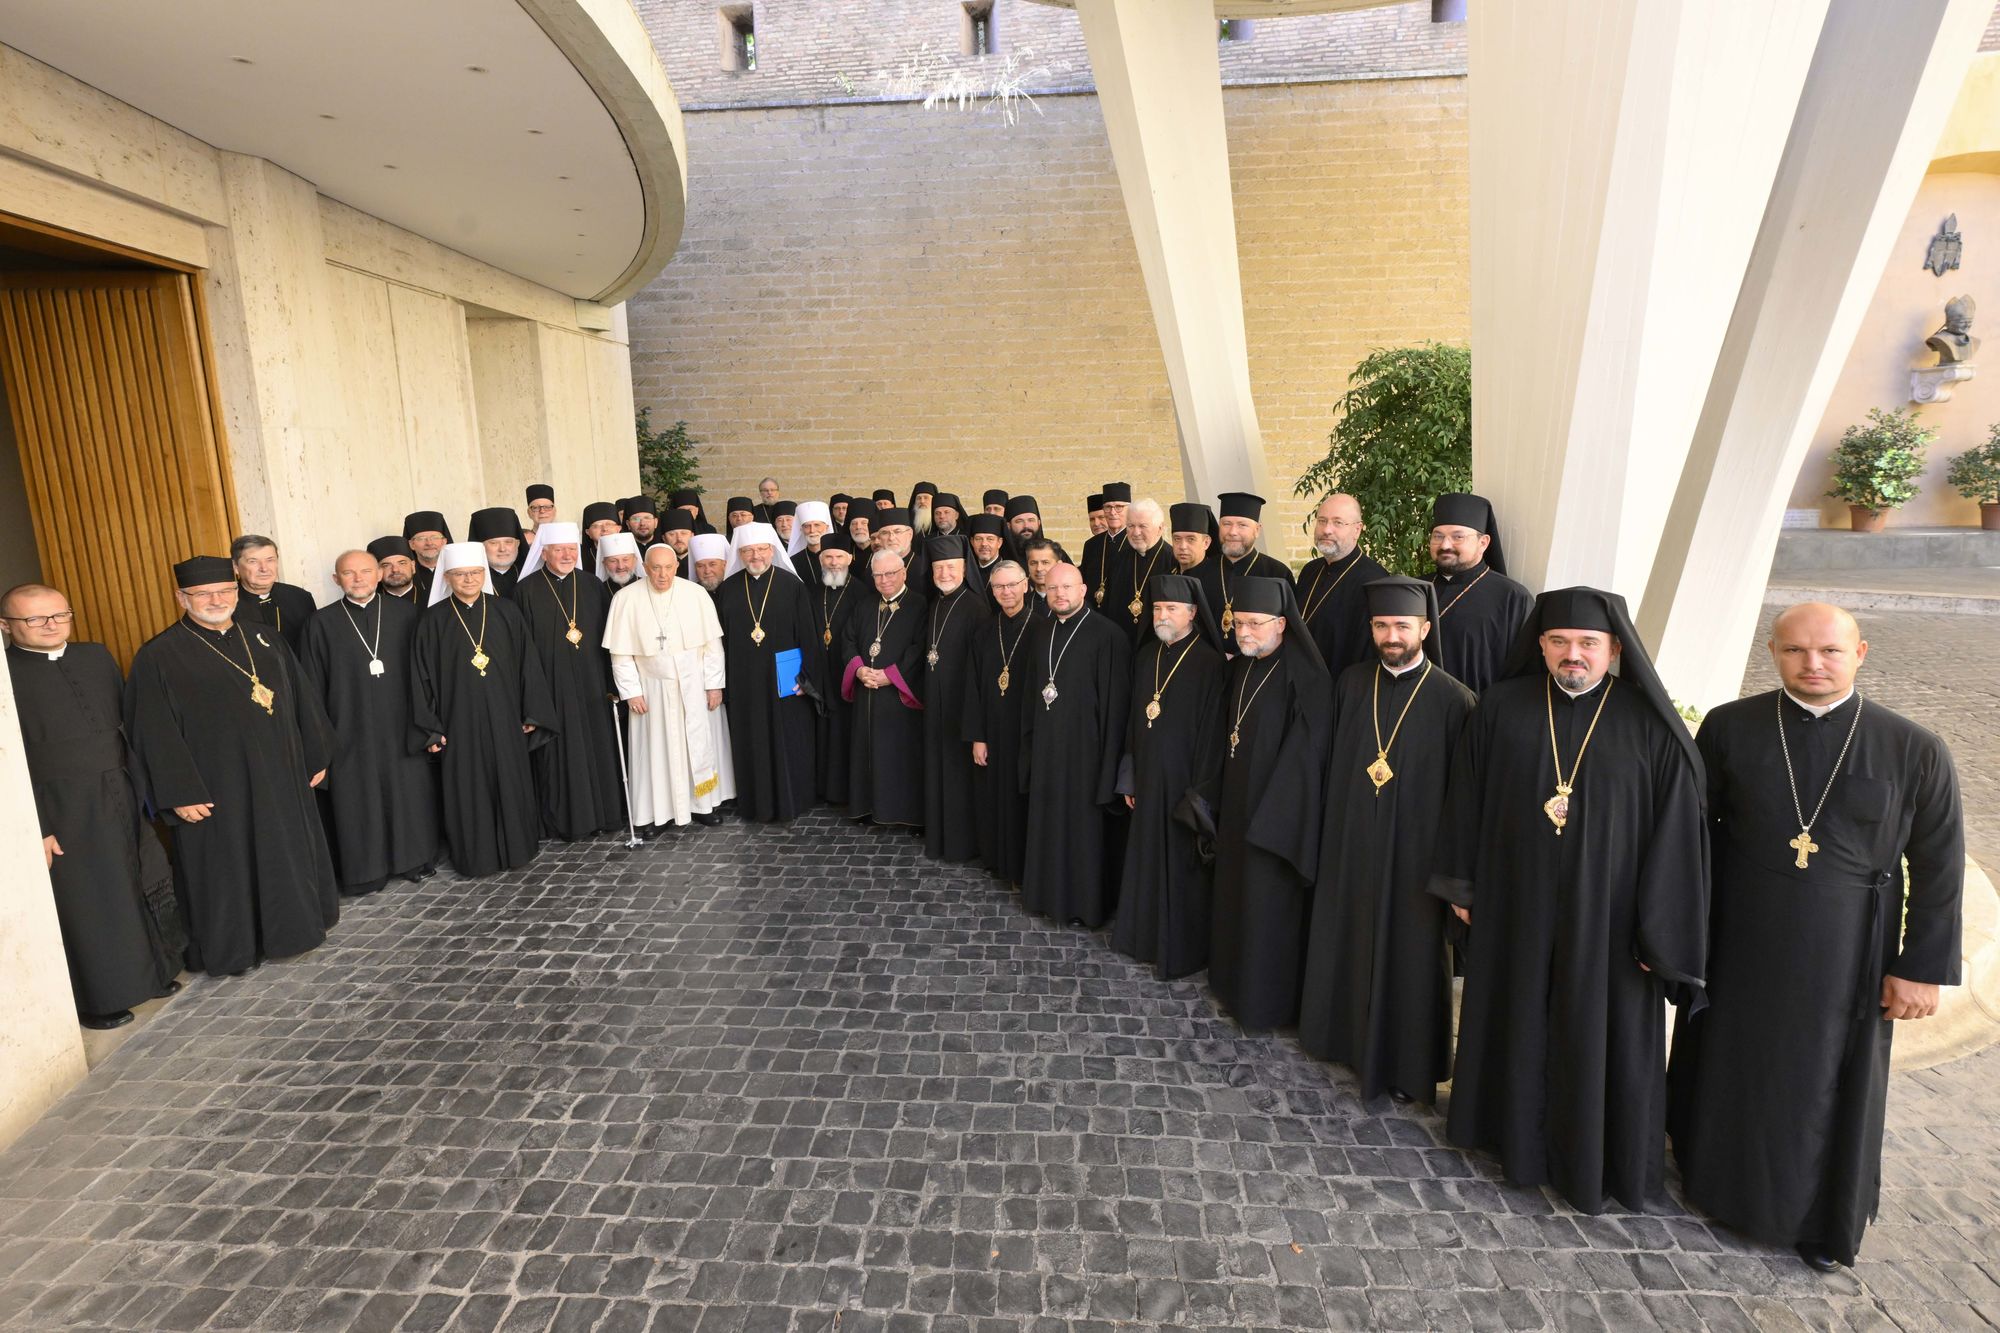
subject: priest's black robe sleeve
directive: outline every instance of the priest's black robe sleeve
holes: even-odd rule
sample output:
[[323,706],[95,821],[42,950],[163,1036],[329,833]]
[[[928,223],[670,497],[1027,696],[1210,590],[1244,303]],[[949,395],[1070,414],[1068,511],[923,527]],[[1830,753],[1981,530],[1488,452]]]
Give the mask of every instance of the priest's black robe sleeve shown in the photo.
[[124,719],[133,750],[133,770],[142,796],[158,814],[178,823],[174,808],[212,803],[214,798],[185,739],[179,709],[153,654],[136,655],[125,689]]
[[1330,708],[1325,677],[1315,673],[1291,681],[1293,692],[1285,738],[1278,751],[1270,781],[1247,830],[1246,841],[1286,862],[1304,881],[1316,878],[1324,805],[1325,769],[1331,737]]
[[[1709,832],[1702,805],[1702,794],[1679,742],[1671,739],[1655,746],[1651,757],[1654,800],[1651,842],[1641,863],[1637,887],[1637,935],[1633,956],[1666,984],[1669,999],[1686,1013],[1701,1008],[1707,955],[1710,883],[1706,868],[1709,858]],[[1689,848],[1698,847],[1698,856],[1691,861]]]
[[1907,981],[1944,985],[1962,984],[1962,901],[1965,859],[1962,812],[1954,764],[1947,748],[1935,741],[1919,761],[1912,827],[1904,851],[1908,873],[1908,893],[1900,952],[1888,970],[1890,974]]

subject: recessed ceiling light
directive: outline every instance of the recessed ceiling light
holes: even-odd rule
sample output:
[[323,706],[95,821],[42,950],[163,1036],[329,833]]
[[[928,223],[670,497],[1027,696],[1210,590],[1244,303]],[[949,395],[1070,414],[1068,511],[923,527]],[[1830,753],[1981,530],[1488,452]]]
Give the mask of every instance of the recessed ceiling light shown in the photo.
[[384,164],[384,169],[391,170],[397,170],[398,168],[396,164]]
[[542,135],[543,131],[539,129],[530,129],[526,132],[531,135]]
[[232,57],[232,62],[242,65],[252,65],[255,63],[252,59],[240,56]]
[[567,181],[571,179],[568,175],[560,175],[556,178],[560,181]]
[[467,65],[465,71],[477,74],[484,74],[488,72],[487,67],[476,65]]
[[328,113],[319,113],[319,118],[326,121],[333,121],[337,119],[335,115]]

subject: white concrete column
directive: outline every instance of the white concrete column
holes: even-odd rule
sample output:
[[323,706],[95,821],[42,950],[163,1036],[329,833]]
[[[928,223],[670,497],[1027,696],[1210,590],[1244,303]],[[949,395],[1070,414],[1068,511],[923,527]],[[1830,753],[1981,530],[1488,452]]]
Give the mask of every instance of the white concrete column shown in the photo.
[[1703,708],[1738,695],[1744,646],[1753,638],[1787,497],[1950,112],[1991,10],[1990,0],[1834,0],[1830,10],[1671,508],[1640,612],[1640,627],[1676,695]]
[[1075,0],[1160,342],[1180,428],[1183,469],[1189,494],[1211,501],[1222,491],[1245,489],[1271,497],[1264,448],[1251,394],[1217,45],[1217,22],[1211,0]]
[[1484,0],[1470,7],[1474,487],[1494,500],[1509,551],[1510,571],[1534,587],[1587,583],[1635,596],[1643,589],[1665,512],[1751,248],[1829,0]]
[[87,1072],[63,944],[42,851],[41,832],[20,740],[19,719],[8,673],[0,668],[0,813],[0,921],[0,1148],[4,1148]]

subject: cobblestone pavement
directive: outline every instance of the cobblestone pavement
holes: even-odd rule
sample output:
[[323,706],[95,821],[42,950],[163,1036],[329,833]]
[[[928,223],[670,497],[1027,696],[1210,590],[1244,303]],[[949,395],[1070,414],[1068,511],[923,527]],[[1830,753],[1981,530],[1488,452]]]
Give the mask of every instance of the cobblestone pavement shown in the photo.
[[[2000,1051],[1895,1080],[1882,1214],[1855,1269],[1827,1278],[1679,1212],[1581,1217],[1537,1191],[1504,1187],[1490,1161],[1445,1147],[1437,1114],[1358,1100],[1348,1074],[1305,1057],[1288,1037],[1242,1037],[1193,982],[1161,983],[1089,935],[1029,919],[982,874],[931,865],[908,835],[856,828],[822,811],[787,829],[697,829],[629,853],[613,841],[548,850],[530,870],[476,883],[441,878],[351,905],[333,941],[310,956],[188,990],[0,1160],[0,1328],[806,1330],[989,1333],[1117,1328],[1955,1328],[2000,1326]],[[1975,727],[1971,640],[1928,623],[1871,626],[1879,695],[1940,725]],[[1991,738],[1967,777],[1991,785]]]

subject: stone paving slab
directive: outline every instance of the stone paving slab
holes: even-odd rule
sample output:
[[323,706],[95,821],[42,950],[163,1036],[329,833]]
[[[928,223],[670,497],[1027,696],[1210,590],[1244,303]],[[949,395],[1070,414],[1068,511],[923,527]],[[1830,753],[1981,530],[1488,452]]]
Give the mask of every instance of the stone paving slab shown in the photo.
[[[845,1333],[1047,1333],[1124,1328],[1962,1329],[2000,1325],[2000,1050],[1894,1080],[1881,1215],[1854,1270],[1827,1278],[1677,1210],[1591,1217],[1499,1180],[1492,1161],[1445,1147],[1437,1113],[1358,1100],[1352,1078],[1279,1036],[1243,1037],[1194,982],[1162,983],[1088,934],[1032,919],[983,874],[927,862],[916,839],[815,813],[789,828],[696,828],[629,853],[614,840],[549,850],[528,870],[473,883],[446,876],[351,905],[334,939],[310,956],[191,987],[0,1159],[0,1329],[841,1330]],[[1951,626],[1880,626],[1878,692],[1955,718],[1972,673],[1925,674],[1968,646]]]

